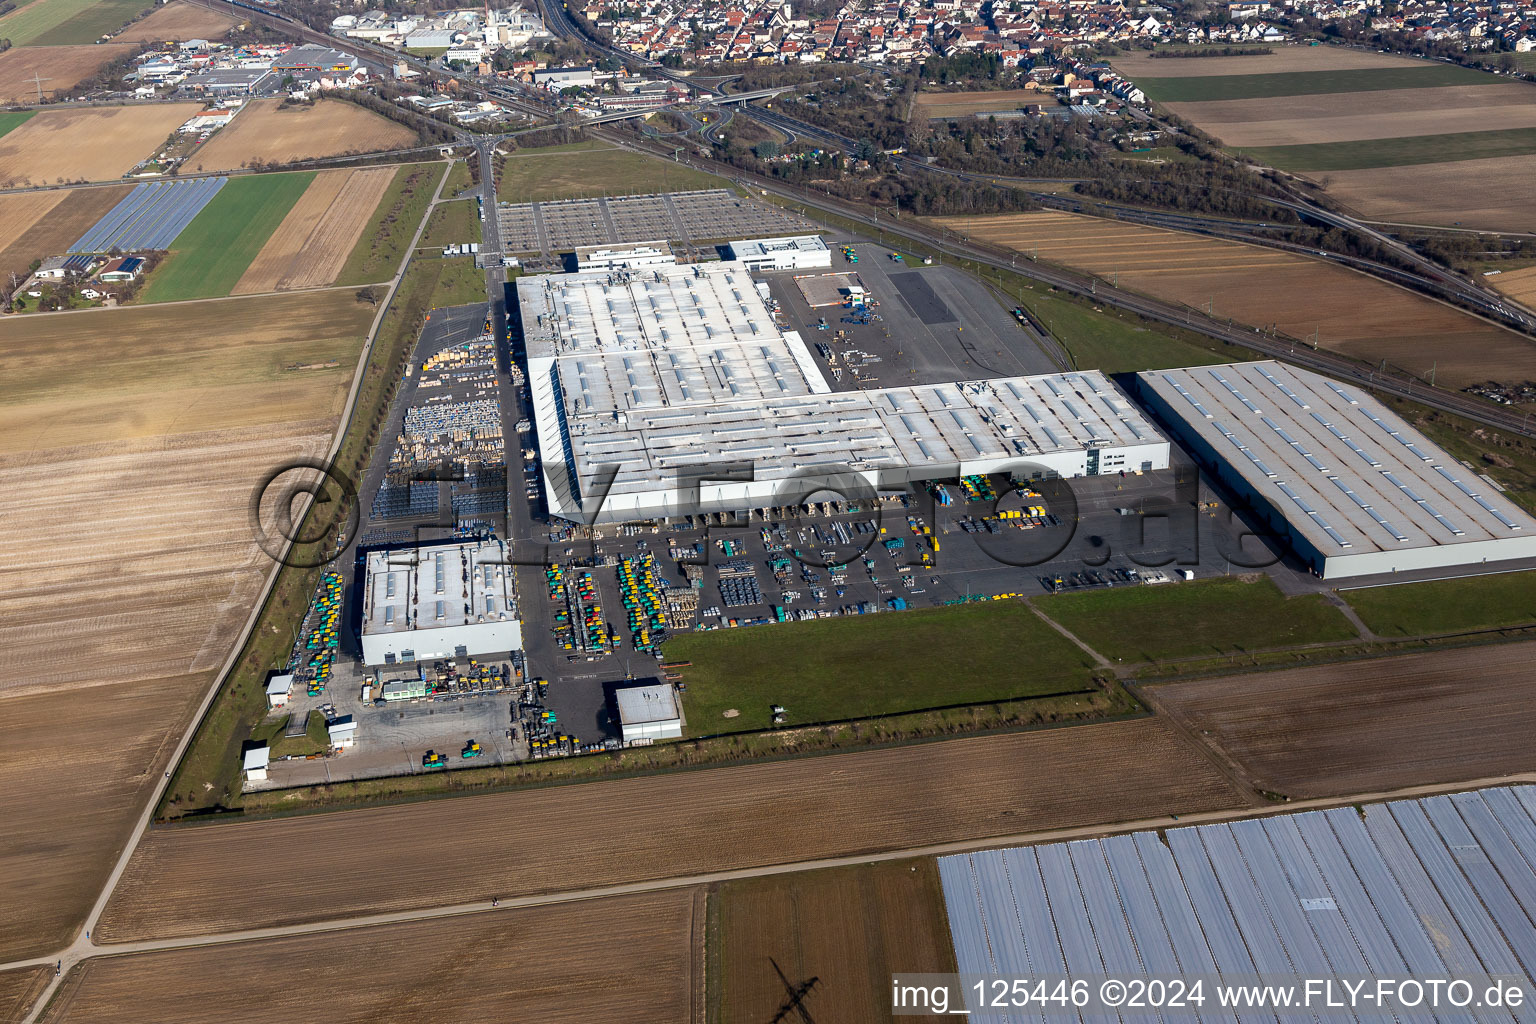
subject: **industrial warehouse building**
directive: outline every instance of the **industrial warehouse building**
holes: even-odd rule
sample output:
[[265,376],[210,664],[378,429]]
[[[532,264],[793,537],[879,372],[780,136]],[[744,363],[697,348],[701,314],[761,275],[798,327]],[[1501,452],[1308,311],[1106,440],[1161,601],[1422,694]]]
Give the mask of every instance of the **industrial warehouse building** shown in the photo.
[[522,648],[521,625],[517,616],[512,569],[504,542],[492,541],[388,549],[368,553],[362,613],[361,639],[364,663],[375,666],[488,654],[505,654]]
[[528,277],[518,281],[518,297],[549,509],[553,515],[584,522],[617,522],[799,502],[824,489],[846,494],[902,488],[907,482],[1005,471],[1027,476],[1078,476],[1168,468],[1170,443],[1104,375],[1091,371],[834,393],[799,335],[778,329],[745,265],[730,261],[601,273]]
[[671,684],[657,682],[646,685],[623,687],[615,690],[615,699],[619,713],[624,744],[649,743],[661,739],[680,738],[683,733],[683,725],[675,693]]
[[671,265],[676,263],[676,258],[665,239],[619,245],[610,244],[579,247],[574,250],[578,272],[633,269],[649,266]]
[[751,271],[831,268],[831,251],[819,235],[798,236],[747,240],[731,242],[728,246],[729,259],[744,263]]
[[1139,373],[1136,384],[1144,405],[1161,420],[1202,465],[1251,502],[1270,527],[1286,537],[1298,555],[1324,579],[1480,564],[1536,556],[1536,522],[1499,493],[1497,486],[1452,458],[1366,392],[1276,361],[1255,362]]

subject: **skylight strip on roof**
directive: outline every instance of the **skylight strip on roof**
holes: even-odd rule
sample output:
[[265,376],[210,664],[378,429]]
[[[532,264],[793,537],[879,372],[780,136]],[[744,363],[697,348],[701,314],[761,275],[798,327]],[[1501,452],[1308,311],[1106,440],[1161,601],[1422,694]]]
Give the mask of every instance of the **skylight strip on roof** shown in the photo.
[[1455,536],[1463,536],[1464,532],[1453,525],[1436,509],[1404,483],[1396,478],[1391,472],[1385,472],[1382,476],[1395,486],[1411,500],[1420,507]]

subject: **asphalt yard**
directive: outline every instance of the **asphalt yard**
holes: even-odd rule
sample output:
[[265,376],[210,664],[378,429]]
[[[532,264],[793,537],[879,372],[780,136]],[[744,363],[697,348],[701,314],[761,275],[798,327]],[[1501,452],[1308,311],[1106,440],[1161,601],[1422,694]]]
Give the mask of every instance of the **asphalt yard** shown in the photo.
[[[617,736],[606,693],[615,682],[657,674],[655,656],[633,650],[618,586],[617,560],[652,555],[667,586],[692,587],[698,610],[682,619],[682,628],[780,628],[776,623],[836,615],[879,614],[1001,595],[1038,596],[1060,591],[1170,582],[1185,570],[1201,578],[1265,567],[1275,557],[1214,493],[1191,465],[1168,471],[1038,482],[1033,496],[1008,492],[1006,478],[993,478],[996,501],[966,501],[958,486],[945,485],[954,502],[944,507],[931,493],[850,502],[858,509],[771,510],[767,520],[754,510],[746,520],[728,516],[668,524],[601,527],[593,540],[575,539],[558,530],[547,539],[546,556],[571,573],[589,572],[607,621],[620,638],[617,646],[597,652],[555,647],[547,668],[534,669],[551,681],[547,703],[586,738],[583,728]],[[1046,517],[1001,518],[997,513],[1032,507],[1045,507]],[[550,604],[547,591],[522,595],[526,614],[534,603]],[[549,619],[541,607],[526,622]]]
[[[795,271],[764,275],[787,323],[818,354],[825,376],[835,389],[878,388],[1057,372],[1061,370],[1036,332],[1018,321],[985,284],[952,268],[935,265],[915,269],[891,258],[889,249],[868,243],[853,246],[859,261],[851,265],[835,247],[831,271]],[[864,288],[871,303],[866,312],[879,317],[862,323],[857,311],[841,305],[815,305],[810,303],[847,301],[831,297],[851,283]],[[832,361],[819,347],[824,344],[836,358]]]
[[804,218],[726,189],[636,195],[499,205],[497,214],[506,252],[560,254],[582,246],[668,240],[686,247],[700,243],[805,233],[816,227]]

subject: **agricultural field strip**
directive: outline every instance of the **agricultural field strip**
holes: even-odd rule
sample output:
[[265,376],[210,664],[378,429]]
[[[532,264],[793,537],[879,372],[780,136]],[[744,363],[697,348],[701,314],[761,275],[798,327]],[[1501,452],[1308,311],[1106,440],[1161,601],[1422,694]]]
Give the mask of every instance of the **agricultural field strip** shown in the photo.
[[1419,58],[1384,54],[1335,46],[1286,46],[1274,48],[1268,55],[1256,55],[1186,58],[1154,57],[1147,53],[1137,52],[1115,55],[1109,59],[1115,69],[1133,79],[1138,76],[1175,78],[1222,77],[1238,74],[1264,74],[1387,68],[1392,67],[1434,67],[1435,63]]
[[61,203],[70,193],[62,190],[28,192],[0,197],[0,240],[10,243],[18,239]]
[[[1413,100],[1406,110],[1402,92],[1334,93],[1275,98],[1225,99],[1169,104],[1168,109],[1182,117],[1218,134],[1211,126],[1295,120],[1317,122],[1319,130],[1326,130],[1328,122],[1372,115],[1406,118],[1421,114],[1433,117],[1443,110],[1494,110],[1505,107],[1523,107],[1536,103],[1536,90],[1529,85],[1505,82],[1497,85],[1451,86],[1416,89],[1405,95]],[[1401,135],[1424,134],[1405,130]]]
[[[1520,784],[1536,785],[1536,771],[1524,771],[1499,776],[1323,797],[1289,800],[1286,804],[1261,807],[1244,806],[1184,812],[1139,819],[1049,829],[763,865],[586,888],[498,898],[496,907],[484,900],[267,927],[222,931],[164,938],[95,942],[78,959],[112,956],[350,930],[522,908],[557,905],[724,882],[924,857],[942,857],[1015,846],[1062,842],[1168,828],[1228,822],[1398,800]],[[57,958],[52,954],[0,964],[0,971],[50,964]]]
[[1533,161],[1529,156],[1506,156],[1463,161],[1330,172],[1329,194],[1354,208],[1359,214],[1376,221],[1421,224],[1455,224],[1480,230],[1536,232],[1536,206],[1530,202]]
[[[706,903],[702,891],[676,890],[567,907],[533,908],[464,923],[450,919],[393,925],[337,937],[325,935],[278,938],[252,945],[211,947],[90,961],[63,981],[42,1020],[54,1024],[151,1020],[165,1024],[205,1021],[223,1007],[259,1007],[265,1021],[314,1020],[315,990],[311,984],[293,984],[295,976],[321,962],[336,976],[362,980],[327,993],[324,1017],[333,1020],[383,1020],[412,1023],[447,1020],[536,1020],[544,1024],[572,1024],[597,1020],[676,1022],[692,1020],[703,962],[698,942],[704,934]],[[942,928],[942,909],[935,897],[933,914]]]
[[274,231],[231,293],[239,294],[321,287],[329,284],[336,278],[397,171],[392,167],[320,172]]
[[[1497,106],[1489,108],[1448,108],[1431,111],[1416,110],[1320,118],[1294,118],[1209,125],[1206,129],[1229,147],[1245,149],[1250,148],[1300,147],[1374,140],[1398,140],[1407,144],[1426,143],[1425,136],[1433,136],[1436,140],[1469,136],[1510,129],[1526,129],[1536,126],[1536,88],[1532,88],[1530,104]],[[1431,158],[1418,162],[1437,162]]]
[[[134,106],[53,108],[38,113],[16,129],[0,137],[0,186],[12,186],[24,183],[50,185],[61,179],[72,182],[117,180],[159,145],[185,120],[201,109],[201,103],[177,102]],[[81,145],[81,138],[92,140],[89,145]]]
[[274,165],[348,154],[391,150],[417,144],[416,132],[348,101],[335,99],[318,101],[313,107],[279,110],[277,100],[261,99],[248,103],[229,125],[219,131],[187,161],[193,171],[226,171],[257,164]]
[[[930,223],[1114,279],[1119,285],[1195,308],[1212,303],[1215,312],[1249,324],[1272,324],[1296,338],[1317,334],[1320,346],[1375,363],[1381,359],[1426,373],[1437,364],[1440,381],[1459,387],[1505,377],[1536,379],[1536,350],[1528,340],[1447,306],[1359,274],[1309,259],[1224,240],[1199,238],[1211,254],[1208,264],[1176,269],[1165,254],[1185,255],[1193,248],[1187,233],[1053,212],[927,218]],[[1075,251],[1080,234],[1120,239],[1121,244],[1103,250]],[[1307,304],[1296,304],[1296,294],[1308,294]]]
[[69,248],[68,252],[89,253],[106,252],[112,250],[165,250],[229,180],[225,176],[140,184]]
[[1403,91],[1454,85],[1496,85],[1505,82],[1499,76],[1451,65],[1436,64],[1417,67],[1374,68],[1174,78],[1146,76],[1135,80],[1151,100],[1170,104],[1218,99],[1243,99],[1377,91]]
[[[1221,809],[1251,803],[1203,754],[1152,718],[1029,731],[581,784],[579,791],[557,786],[218,826],[151,831],[143,837],[96,927],[103,942],[289,924],[303,919],[394,912],[475,901],[491,890],[510,897],[724,871],[742,866],[836,858],[932,842],[937,835],[957,842],[1030,827],[1062,827],[1150,813]],[[432,874],[432,885],[338,893],[325,907],[298,907],[267,892],[279,879],[256,879],[235,894],[225,884],[232,857],[266,857],[263,851],[305,842],[310,870],[325,875],[335,860],[367,846],[408,874],[434,850],[416,840],[421,834],[453,834],[463,856],[489,855],[488,869],[464,876]],[[764,833],[760,808],[772,805],[801,822],[794,832]],[[584,840],[602,827],[628,836],[622,851]],[[963,775],[973,781],[967,792],[958,793],[941,780]],[[532,875],[521,868],[532,857],[547,867]],[[1020,762],[1035,763],[1035,776],[1019,776]],[[1040,785],[1046,771],[1054,785]]]
[[1241,151],[1259,162],[1285,169],[1318,172],[1371,169],[1380,167],[1421,165],[1536,154],[1536,128],[1524,127],[1401,138],[1387,138],[1268,147],[1248,147]]

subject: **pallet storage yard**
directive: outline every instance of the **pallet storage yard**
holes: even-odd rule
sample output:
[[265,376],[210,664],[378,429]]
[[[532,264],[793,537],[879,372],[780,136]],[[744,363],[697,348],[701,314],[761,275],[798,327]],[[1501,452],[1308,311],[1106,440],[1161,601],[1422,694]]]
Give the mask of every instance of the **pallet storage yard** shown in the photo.
[[395,664],[516,651],[522,648],[521,633],[507,552],[503,541],[488,541],[437,546],[400,548],[370,552],[367,559],[361,634],[364,662],[369,665]]
[[733,261],[628,271],[531,277],[518,281],[518,298],[550,512],[585,522],[615,522],[802,502],[818,490],[896,488],[912,481],[1001,472],[1065,477],[1168,468],[1169,443],[1104,375],[1091,371],[833,393],[798,334],[779,330],[746,266]]
[[1207,468],[1248,499],[1318,575],[1328,579],[1536,557],[1536,522],[1501,494],[1497,486],[1456,461],[1366,392],[1272,360],[1228,365],[1142,372],[1136,383],[1143,402]]

